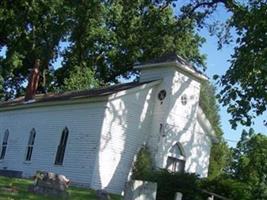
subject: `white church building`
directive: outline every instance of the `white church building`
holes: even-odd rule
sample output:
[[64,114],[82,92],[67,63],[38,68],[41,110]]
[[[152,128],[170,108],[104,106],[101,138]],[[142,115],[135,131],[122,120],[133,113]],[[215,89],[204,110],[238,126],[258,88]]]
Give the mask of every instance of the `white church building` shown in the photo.
[[211,144],[216,141],[213,129],[199,105],[199,98],[201,82],[207,79],[204,75],[199,72],[177,55],[169,55],[135,67],[140,73],[140,78],[138,82],[134,82],[115,85],[104,88],[54,94],[41,94],[29,101],[25,101],[23,97],[7,102],[0,103],[0,168],[3,173],[4,170],[21,172],[23,177],[33,176],[38,169],[66,175],[72,182],[95,189],[104,189],[112,193],[121,193],[130,175],[134,159],[140,148],[144,145],[148,147],[151,153],[155,168],[166,168],[172,171],[183,171],[198,174],[202,177],[207,177],[208,171]]

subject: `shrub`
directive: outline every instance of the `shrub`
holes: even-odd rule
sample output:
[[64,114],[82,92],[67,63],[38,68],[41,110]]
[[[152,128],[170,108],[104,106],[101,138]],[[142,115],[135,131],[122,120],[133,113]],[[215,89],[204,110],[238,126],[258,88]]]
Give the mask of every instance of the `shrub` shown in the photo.
[[151,173],[152,169],[152,162],[151,155],[148,149],[148,147],[144,146],[138,151],[137,157],[133,167],[132,179],[145,180],[147,176]]
[[183,173],[178,173],[180,172],[173,173],[166,170],[158,170],[160,171],[151,172],[147,179],[147,181],[157,182],[158,186],[157,195],[157,200],[173,200],[176,192],[181,192],[183,195],[183,200],[199,200],[206,199],[199,189],[198,185],[200,180],[195,174]]
[[202,188],[210,192],[213,192],[220,195],[233,200],[248,200],[253,199],[251,195],[250,190],[248,185],[237,180],[231,179],[233,178],[226,177],[220,176],[222,177],[218,177],[212,180],[203,179],[201,182],[201,188]]

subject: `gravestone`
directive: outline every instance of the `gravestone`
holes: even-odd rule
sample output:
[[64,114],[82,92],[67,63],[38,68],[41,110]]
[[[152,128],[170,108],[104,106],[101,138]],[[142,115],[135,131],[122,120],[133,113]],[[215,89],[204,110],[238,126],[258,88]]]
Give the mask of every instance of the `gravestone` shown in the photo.
[[111,198],[109,194],[107,194],[109,193],[104,190],[97,190],[96,193],[97,199],[100,200],[111,200]]
[[126,185],[124,197],[124,200],[156,200],[157,187],[157,183],[145,181],[137,180],[130,180]]
[[24,172],[20,171],[12,170],[2,169],[4,170],[0,170],[0,176],[12,177],[17,178],[21,178],[22,177],[22,173]]
[[31,186],[27,189],[31,192],[45,195],[56,196],[64,198],[68,198],[68,194],[66,190],[67,189],[70,182],[64,175],[59,175],[54,173],[41,171],[37,171],[35,176],[34,185]]
[[175,199],[173,200],[182,200],[182,193],[178,192],[175,194]]

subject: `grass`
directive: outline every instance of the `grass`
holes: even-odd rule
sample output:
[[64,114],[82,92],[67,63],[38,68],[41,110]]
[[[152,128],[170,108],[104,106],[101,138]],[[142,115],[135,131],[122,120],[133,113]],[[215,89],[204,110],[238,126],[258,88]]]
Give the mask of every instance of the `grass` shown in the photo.
[[[46,196],[34,194],[27,191],[29,186],[33,184],[33,181],[28,179],[9,178],[0,176],[0,200],[57,200],[60,198],[56,197]],[[95,191],[93,190],[81,188],[73,187],[69,187],[68,189],[69,199],[74,200],[97,200]],[[111,199],[114,200],[119,200],[123,199],[120,196],[116,195],[111,195]]]

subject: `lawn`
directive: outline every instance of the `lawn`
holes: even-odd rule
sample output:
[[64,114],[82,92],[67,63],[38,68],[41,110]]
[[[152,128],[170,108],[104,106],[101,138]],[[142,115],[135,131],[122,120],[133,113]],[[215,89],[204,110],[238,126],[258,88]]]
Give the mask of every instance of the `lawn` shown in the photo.
[[[33,184],[33,181],[28,179],[9,178],[0,176],[0,200],[56,200],[60,198],[54,198],[50,196],[45,196],[33,194],[27,191],[28,186]],[[97,200],[95,193],[95,191],[88,189],[73,187],[69,187],[68,189],[69,199],[74,200]],[[119,200],[123,199],[120,196],[116,195],[111,195],[111,199],[114,200]]]

